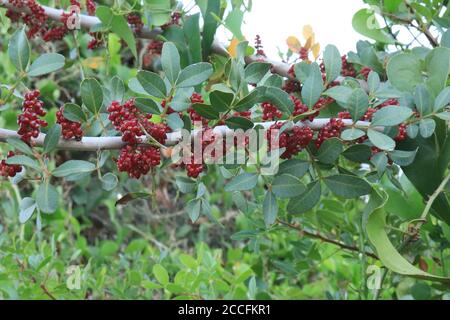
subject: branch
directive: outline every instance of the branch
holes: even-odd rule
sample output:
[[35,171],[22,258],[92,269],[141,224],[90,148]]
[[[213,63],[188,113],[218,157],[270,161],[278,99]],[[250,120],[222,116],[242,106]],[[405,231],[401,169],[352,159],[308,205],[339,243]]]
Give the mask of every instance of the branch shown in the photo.
[[[83,137],[81,141],[60,139],[57,148],[61,150],[86,151],[109,150],[120,149],[125,145],[120,136],[115,136],[113,137]],[[309,127],[313,130],[319,130],[329,123],[330,119],[328,117],[323,119],[316,119],[312,122],[308,121],[303,122],[299,121],[294,125],[302,127],[305,126]],[[175,145],[182,140],[182,135],[181,131],[176,131],[167,134],[166,145],[168,146]],[[218,126],[213,129],[214,133],[223,137],[232,136],[237,132],[225,126]],[[9,138],[20,138],[16,131],[0,128],[0,142],[4,142]],[[371,122],[359,121],[355,123],[351,120],[347,119],[343,119],[344,124],[346,127],[355,126],[361,128],[368,128]],[[42,146],[46,135],[42,133],[33,141],[36,146]],[[266,130],[276,122],[271,121],[269,122],[255,123],[255,126],[261,126]],[[191,132],[192,137],[196,136],[200,131],[199,128]],[[142,135],[141,140],[143,144],[149,143],[148,139]],[[382,131],[383,127],[375,127],[374,130]],[[284,121],[278,121],[279,123]]]
[[[342,248],[348,250],[361,253],[361,251],[358,247],[349,245],[346,244],[337,240],[331,239],[328,238],[318,232],[311,232],[304,229],[297,225],[296,225],[277,219],[277,222],[282,225],[286,226],[290,228],[298,231],[303,235],[313,238],[318,239],[324,242],[332,244]],[[364,254],[378,260],[378,256],[373,253],[365,251]]]
[[[288,73],[290,66],[289,64],[271,60],[260,56],[249,56],[245,59],[247,64],[252,62],[264,60],[265,61],[272,64],[273,73],[274,72],[284,77],[293,78]],[[81,14],[79,15],[81,28],[89,29],[96,25],[101,24],[101,21],[97,17]],[[143,27],[141,31],[135,35],[139,38],[148,39],[156,39],[163,31],[159,28],[151,30],[147,27]],[[48,17],[53,20],[60,21],[62,14],[64,10],[41,5]],[[217,54],[225,56],[228,56],[229,54],[225,47],[216,39],[215,39],[212,45],[212,51]],[[16,12],[28,12],[27,8],[18,8],[11,4],[10,4],[8,0],[0,0],[0,5],[10,9]]]

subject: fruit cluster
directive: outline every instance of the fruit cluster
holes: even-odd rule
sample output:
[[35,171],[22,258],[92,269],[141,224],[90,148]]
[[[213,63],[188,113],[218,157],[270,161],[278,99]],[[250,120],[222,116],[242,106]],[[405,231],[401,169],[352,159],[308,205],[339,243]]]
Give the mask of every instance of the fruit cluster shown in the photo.
[[62,107],[56,112],[57,123],[61,125],[63,139],[69,140],[75,138],[75,140],[79,141],[81,140],[83,135],[83,131],[81,127],[81,123],[72,121],[69,120],[64,117],[64,107]]
[[120,172],[127,172],[129,176],[137,179],[146,174],[150,171],[150,169],[159,165],[161,157],[159,148],[152,146],[147,146],[127,145],[121,149],[119,157],[117,160],[117,165]]
[[324,141],[331,138],[335,137],[339,137],[342,129],[344,128],[344,122],[340,119],[333,118],[319,131],[318,136],[315,142],[316,147],[319,149]]
[[160,150],[154,146],[138,146],[142,141],[141,136],[148,134],[161,144],[165,143],[169,129],[165,124],[159,123],[158,124],[150,122],[152,115],[143,113],[136,107],[134,99],[130,99],[122,105],[118,101],[113,101],[107,109],[109,113],[109,119],[117,130],[122,133],[122,141],[128,143],[121,151],[117,164],[120,171],[127,171],[131,177],[137,178],[148,173],[151,168],[160,164]]
[[139,14],[135,13],[131,13],[127,15],[127,20],[134,32],[139,33],[141,32],[144,25],[141,18]]
[[207,119],[205,119],[196,112],[192,106],[194,104],[199,103],[204,103],[204,101],[201,95],[197,93],[194,92],[191,96],[190,99],[191,104],[192,104],[188,109],[187,111],[188,111],[190,118],[192,122],[198,122],[202,121],[204,125],[205,124],[207,123]]
[[[18,173],[22,171],[22,167],[19,165],[10,165],[6,164],[6,160],[4,158],[0,163],[0,176],[5,177],[13,177]],[[9,151],[7,155],[7,158],[9,158],[15,155],[14,152],[10,151]]]
[[22,112],[18,118],[18,124],[19,126],[18,133],[23,141],[30,145],[32,144],[31,139],[33,138],[37,138],[40,132],[40,128],[48,125],[46,121],[39,118],[47,115],[43,108],[43,102],[38,99],[40,95],[40,90],[34,90],[25,94],[24,99],[22,105]]
[[281,156],[282,159],[289,159],[296,155],[305,148],[306,148],[313,139],[314,135],[313,130],[307,127],[294,126],[290,132],[283,131],[280,135],[280,128],[281,130],[284,123],[278,122],[273,124],[266,133],[269,147],[269,150],[277,149],[273,145],[274,139],[278,139],[278,148],[285,148],[285,150]]

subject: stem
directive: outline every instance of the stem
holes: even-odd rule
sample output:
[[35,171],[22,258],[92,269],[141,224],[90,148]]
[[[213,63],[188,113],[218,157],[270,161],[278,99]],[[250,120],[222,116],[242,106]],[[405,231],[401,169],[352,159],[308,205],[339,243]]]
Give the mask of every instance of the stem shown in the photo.
[[[311,232],[304,229],[297,225],[292,224],[288,222],[277,219],[277,222],[282,225],[286,226],[292,229],[299,231],[303,235],[313,238],[321,240],[321,241],[335,245],[343,249],[348,250],[355,252],[363,253],[360,248],[356,247],[357,246],[348,245],[344,243],[337,240],[331,239],[328,238],[318,232]],[[373,258],[379,260],[378,256],[373,253],[364,251],[365,255]]]

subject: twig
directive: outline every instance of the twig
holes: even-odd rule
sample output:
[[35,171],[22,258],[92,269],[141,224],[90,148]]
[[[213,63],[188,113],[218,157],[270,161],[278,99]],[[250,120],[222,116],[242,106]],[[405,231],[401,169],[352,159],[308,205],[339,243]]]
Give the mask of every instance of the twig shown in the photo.
[[[292,224],[288,222],[277,219],[277,222],[280,224],[288,227],[298,231],[302,234],[309,237],[321,240],[321,241],[335,245],[347,250],[362,253],[360,249],[358,247],[346,244],[337,240],[331,239],[324,236],[317,232],[311,232],[304,229],[297,225]],[[364,254],[378,260],[378,256],[373,253],[365,251]]]
[[[90,151],[107,150],[121,149],[125,145],[120,136],[115,136],[113,137],[83,137],[81,141],[60,139],[57,148],[61,150]],[[313,121],[298,122],[294,125],[301,127],[308,127],[314,130],[318,130],[325,126],[331,120],[327,118],[317,119]],[[167,134],[166,146],[175,145],[182,140],[182,134],[180,130]],[[9,138],[20,138],[16,131],[0,128],[0,142],[4,142]],[[218,126],[213,129],[214,134],[224,137],[234,135],[235,131],[230,129],[226,126]],[[42,133],[33,141],[36,146],[42,146],[46,135]],[[270,121],[270,122],[255,123],[255,126],[261,126],[267,130],[275,123]],[[367,128],[370,126],[370,122],[358,121],[356,125],[361,128]],[[345,126],[352,126],[356,124],[352,120],[344,119],[343,121]],[[145,136],[141,137],[142,144],[150,143]],[[199,133],[198,129],[191,132],[191,136],[194,137]],[[372,129],[382,131],[383,127],[376,127]]]

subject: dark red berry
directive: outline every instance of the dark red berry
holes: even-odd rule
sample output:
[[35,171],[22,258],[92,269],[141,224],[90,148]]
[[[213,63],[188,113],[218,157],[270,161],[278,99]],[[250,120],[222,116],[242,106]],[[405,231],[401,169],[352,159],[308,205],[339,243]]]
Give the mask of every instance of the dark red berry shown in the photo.
[[117,161],[117,165],[120,172],[127,172],[129,176],[137,179],[149,172],[151,168],[158,166],[160,163],[161,157],[159,148],[152,146],[143,146],[127,145],[121,149],[119,157]]
[[62,133],[63,138],[67,140],[75,138],[75,140],[81,140],[83,135],[83,132],[81,127],[81,123],[71,121],[65,118],[63,113],[64,111],[64,107],[62,107],[56,112],[57,123],[61,125]]
[[46,121],[39,118],[47,115],[43,108],[43,102],[38,99],[40,95],[39,90],[34,90],[25,94],[24,99],[22,105],[22,112],[18,118],[18,124],[19,126],[18,133],[23,141],[30,145],[31,145],[31,138],[37,138],[40,132],[40,128],[48,125]]
[[332,118],[319,132],[318,136],[315,142],[317,148],[321,148],[320,147],[325,140],[335,137],[339,137],[341,131],[344,126],[342,119],[338,119]]
[[[6,159],[5,161],[4,159],[0,161],[0,176],[7,177],[13,177],[18,173],[22,171],[22,166],[18,165],[10,165],[6,164]],[[7,158],[9,158],[15,155],[15,153],[11,151],[9,151],[7,155]]]

